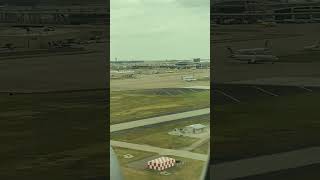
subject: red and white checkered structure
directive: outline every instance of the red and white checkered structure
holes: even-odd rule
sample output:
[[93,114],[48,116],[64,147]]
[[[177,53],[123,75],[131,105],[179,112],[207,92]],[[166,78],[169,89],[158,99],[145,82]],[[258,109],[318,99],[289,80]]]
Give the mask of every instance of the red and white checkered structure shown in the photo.
[[151,160],[147,162],[147,166],[149,169],[153,169],[156,170],[161,171],[174,166],[176,162],[176,160],[172,158],[166,157],[161,157],[153,160]]

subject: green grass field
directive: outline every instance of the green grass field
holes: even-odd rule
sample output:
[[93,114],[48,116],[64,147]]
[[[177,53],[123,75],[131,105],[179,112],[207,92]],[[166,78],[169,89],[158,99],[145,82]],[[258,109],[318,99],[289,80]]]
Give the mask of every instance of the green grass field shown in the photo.
[[53,180],[65,180],[82,179],[107,176],[106,168],[108,168],[105,158],[108,157],[108,149],[106,141],[108,136],[105,129],[107,116],[106,105],[104,101],[105,92],[95,91],[90,92],[57,93],[49,94],[17,94],[10,96],[4,93],[0,95],[0,125],[2,130],[0,137],[1,144],[0,147],[1,160],[0,165],[0,175],[1,179],[29,179],[30,176],[34,180],[40,179]]
[[320,93],[314,93],[286,96],[275,97],[255,102],[223,105],[213,107],[215,114],[212,124],[213,132],[212,136],[214,147],[211,151],[215,154],[214,158],[221,161],[228,160],[232,160],[266,154],[287,151],[309,146],[320,146],[319,140],[320,136],[319,132],[320,124],[320,114],[318,113],[318,105],[320,98]]
[[[204,162],[195,160],[177,157],[172,156],[172,158],[183,161],[185,164],[180,167],[174,167],[167,170],[172,175],[166,176],[160,175],[158,171],[145,169],[138,169],[127,166],[127,164],[136,161],[156,155],[156,154],[152,153],[134,150],[123,148],[114,147],[113,149],[117,155],[123,172],[124,178],[134,180],[149,180],[153,179],[158,180],[166,179],[175,180],[183,180],[187,179],[194,180],[199,180],[204,164]],[[130,154],[135,156],[131,159],[126,159],[122,156],[126,154]]]
[[[115,124],[145,118],[181,112],[209,107],[210,103],[209,91],[191,92],[175,94],[178,91],[175,91],[164,93],[158,90],[156,94],[149,90],[147,91],[141,90],[143,91],[127,91],[111,92],[111,124]],[[203,116],[195,117],[151,126],[143,127],[117,132],[111,133],[111,139],[121,141],[139,144],[145,144],[163,148],[176,149],[188,146],[198,140],[194,138],[174,136],[167,134],[175,128],[183,128],[184,126],[196,123],[209,123],[209,115],[205,115]],[[128,163],[148,157],[152,156],[152,153],[138,151],[121,148],[115,148],[115,151],[120,161],[125,178],[135,180],[159,180],[163,179],[174,180],[198,180],[203,167],[204,162],[187,159],[183,159],[186,163],[181,167],[175,167],[168,170],[172,174],[168,176],[160,175],[158,171],[148,170],[140,170],[126,166]],[[135,157],[131,159],[125,159],[121,156],[128,153],[134,155]]]
[[[158,155],[154,153],[141,151],[129,149],[117,147],[113,147],[114,150],[118,158],[119,162],[122,166],[124,166],[129,163],[132,162],[153,156]],[[128,154],[130,154],[134,156],[133,158],[127,159],[122,156]]]
[[210,143],[208,142],[206,143],[205,143],[193,150],[191,151],[193,152],[203,154],[208,154],[209,148]]
[[137,128],[129,130],[117,132],[111,134],[111,139],[114,140],[127,142],[139,144],[146,144],[158,147],[173,149],[176,149],[188,146],[197,141],[198,139],[194,138],[169,135],[168,132],[173,130],[174,128],[178,128],[197,123],[208,124],[209,120],[209,115],[204,115],[202,116],[194,117],[166,123],[164,123],[152,126]]
[[172,157],[178,160],[180,160],[184,162],[184,164],[178,167],[177,166],[166,170],[167,172],[171,173],[170,175],[166,176],[160,174],[159,171],[144,169],[145,170],[140,170],[128,167],[122,166],[122,171],[126,179],[135,180],[199,180],[201,176],[202,171],[204,167],[204,162],[200,161],[182,158],[176,157]]
[[173,96],[163,95],[156,95],[142,91],[112,91],[111,94],[110,106],[111,114],[111,124],[116,124],[145,118],[169,114],[197,109],[206,108],[210,106],[210,92],[208,91],[190,93],[186,93],[178,94]]

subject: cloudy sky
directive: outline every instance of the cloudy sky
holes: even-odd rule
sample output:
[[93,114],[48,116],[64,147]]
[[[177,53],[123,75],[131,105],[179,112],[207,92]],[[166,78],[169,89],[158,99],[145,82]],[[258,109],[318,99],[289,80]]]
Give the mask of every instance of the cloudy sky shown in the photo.
[[197,58],[210,58],[210,53],[209,47],[210,39],[210,11],[209,0],[111,0],[111,56],[111,60],[117,59],[126,60],[138,59],[143,60]]

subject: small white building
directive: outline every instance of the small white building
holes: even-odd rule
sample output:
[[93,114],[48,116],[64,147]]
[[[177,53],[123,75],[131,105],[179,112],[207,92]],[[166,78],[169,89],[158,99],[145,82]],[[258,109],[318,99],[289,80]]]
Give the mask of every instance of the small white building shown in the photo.
[[197,134],[205,132],[207,130],[207,126],[200,124],[195,124],[187,126],[184,128],[184,132],[188,133]]

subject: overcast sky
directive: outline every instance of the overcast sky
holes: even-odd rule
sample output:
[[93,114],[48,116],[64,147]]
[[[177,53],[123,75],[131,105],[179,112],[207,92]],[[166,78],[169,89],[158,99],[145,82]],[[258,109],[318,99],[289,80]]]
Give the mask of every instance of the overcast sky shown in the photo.
[[197,58],[210,58],[210,9],[209,0],[111,0],[111,61],[118,57],[118,60],[128,60],[137,59],[144,60]]

